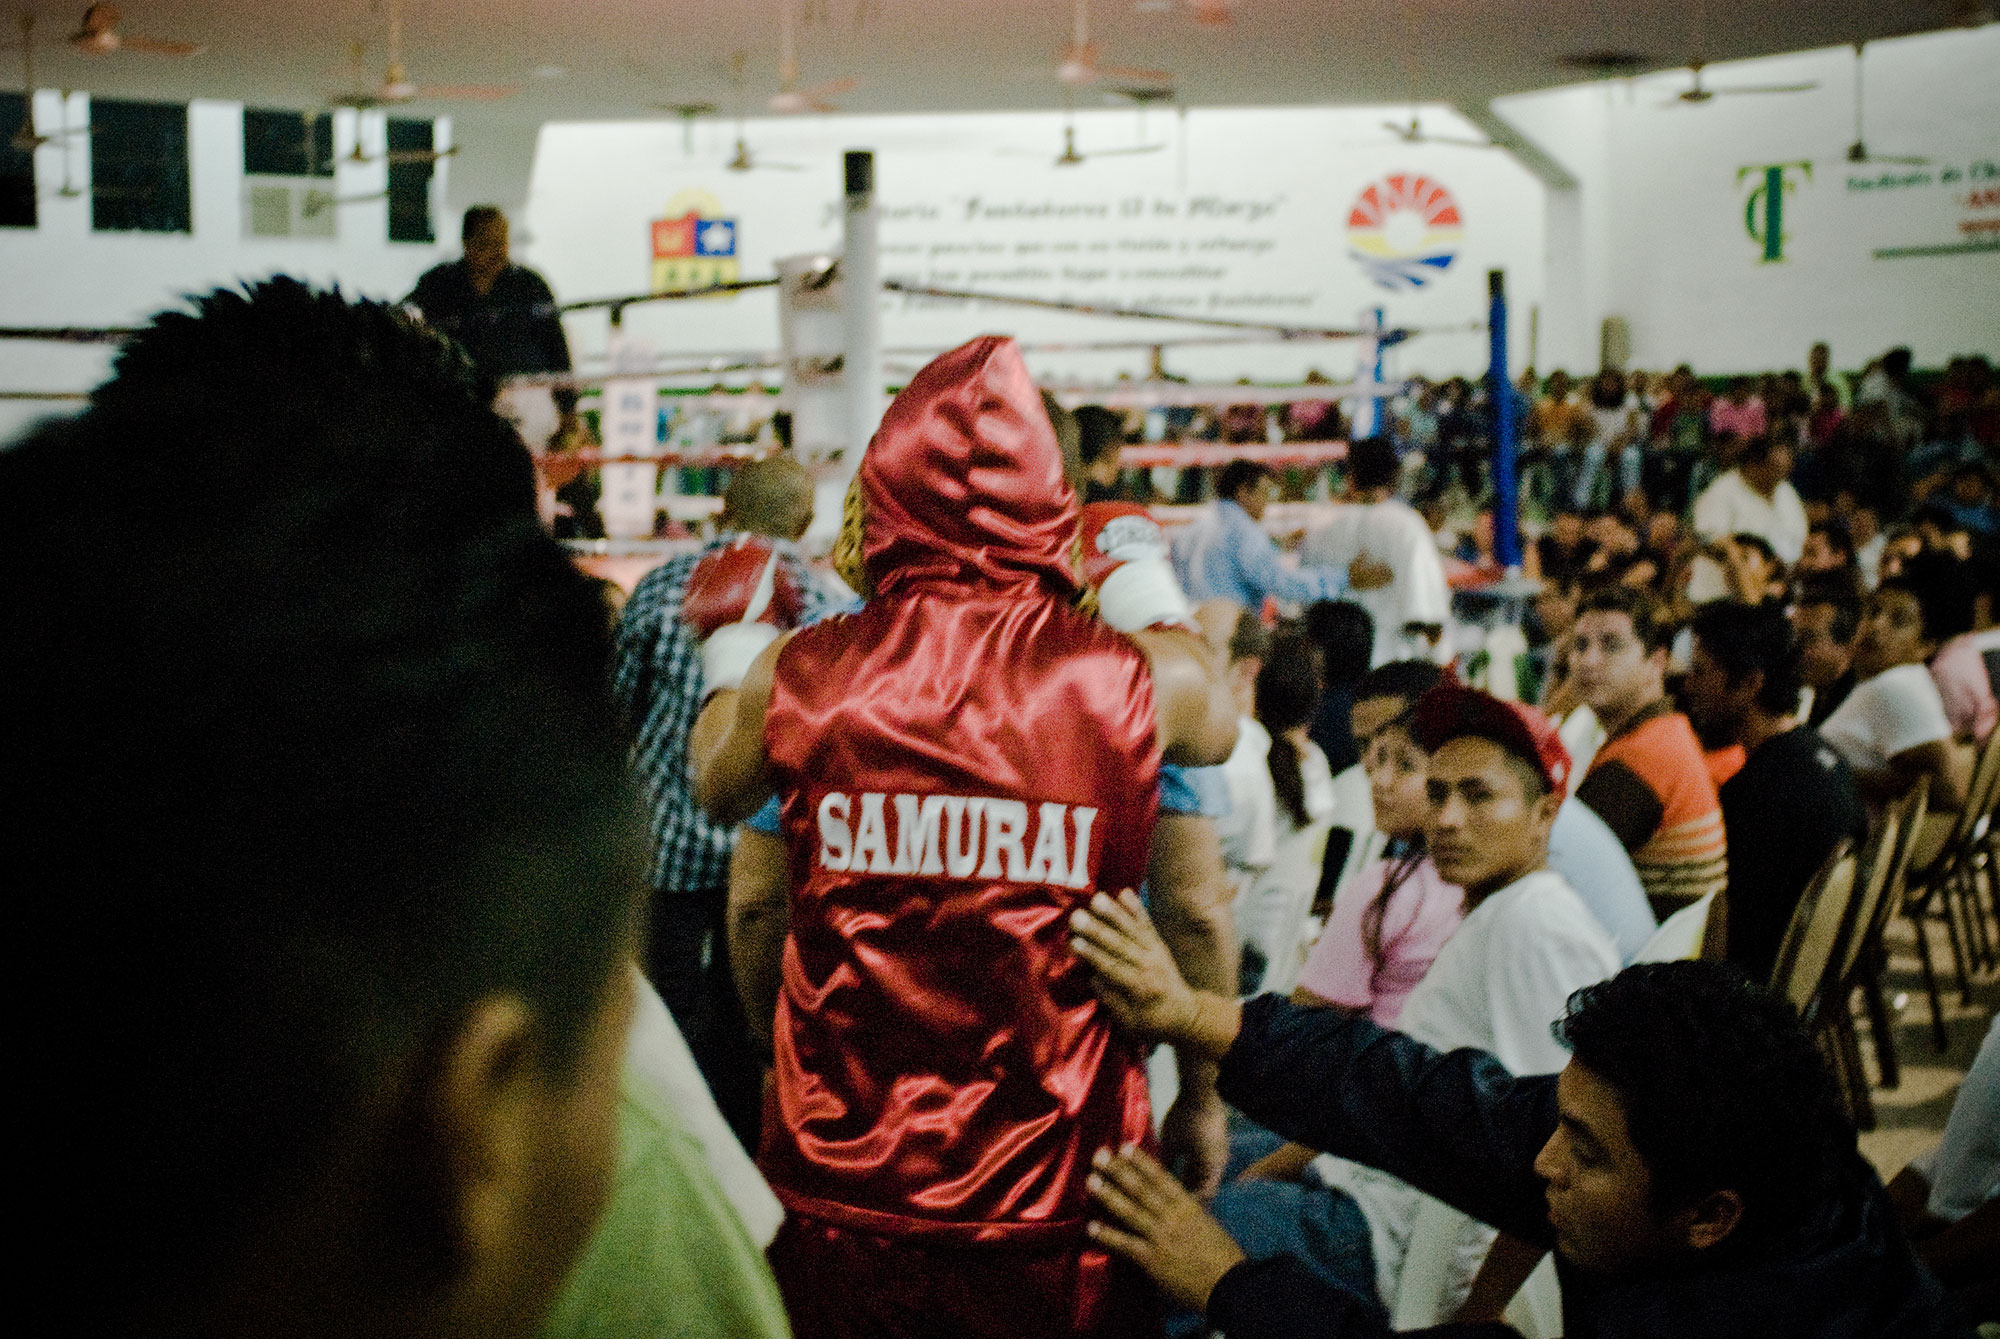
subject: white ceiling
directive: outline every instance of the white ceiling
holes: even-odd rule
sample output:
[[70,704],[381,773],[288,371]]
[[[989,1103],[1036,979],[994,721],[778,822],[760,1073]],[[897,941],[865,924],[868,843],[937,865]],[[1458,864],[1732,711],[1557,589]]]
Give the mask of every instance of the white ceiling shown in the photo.
[[[1200,27],[1187,0],[1094,0],[1091,24],[1104,61],[1172,70],[1183,100],[1196,106],[1376,102],[1417,98],[1467,104],[1587,77],[1560,63],[1564,56],[1601,49],[1631,52],[1653,68],[1806,49],[1938,28],[1986,6],[1974,0],[1238,0],[1228,27]],[[409,76],[419,83],[521,83],[518,96],[478,112],[532,121],[634,115],[654,102],[733,101],[722,63],[742,50],[756,103],[776,90],[779,0],[401,0]],[[125,52],[90,58],[56,40],[76,27],[85,3],[25,0],[40,11],[38,82],[111,96],[210,97],[284,106],[306,105],[350,85],[348,46],[366,39],[372,76],[379,79],[388,0],[328,0],[294,5],[262,0],[120,0],[126,33],[208,43],[207,52],[184,60]],[[1009,109],[1061,105],[1052,65],[1069,32],[1071,0],[789,0],[806,12],[799,39],[807,82],[853,74],[865,82],[840,102],[853,113]]]
[[[418,83],[518,83],[521,91],[501,103],[414,102],[410,115],[452,115],[463,151],[451,171],[454,203],[484,198],[517,203],[525,187],[536,127],[547,121],[647,116],[650,103],[714,102],[727,116],[739,102],[725,69],[734,52],[745,54],[745,110],[755,116],[776,89],[780,3],[797,5],[804,83],[854,75],[863,83],[838,101],[851,113],[1057,108],[1064,100],[1053,66],[1069,35],[1073,0],[331,0],[286,5],[267,0],[119,0],[126,34],[207,43],[206,53],[183,59],[124,52],[88,57],[60,40],[77,26],[86,0],[18,0],[39,10],[36,82],[114,97],[239,100],[254,106],[305,107],[382,79],[389,4],[400,5],[409,78]],[[1440,101],[1478,112],[1494,97],[1590,78],[1562,58],[1592,51],[1625,51],[1653,70],[1701,57],[1714,62],[1907,34],[1992,15],[1990,0],[1231,0],[1234,20],[1223,28],[1198,25],[1189,0],[1092,0],[1091,25],[1103,62],[1171,70],[1182,102],[1197,106]],[[367,42],[365,77],[349,64],[353,42]],[[1081,106],[1110,97],[1087,89]]]

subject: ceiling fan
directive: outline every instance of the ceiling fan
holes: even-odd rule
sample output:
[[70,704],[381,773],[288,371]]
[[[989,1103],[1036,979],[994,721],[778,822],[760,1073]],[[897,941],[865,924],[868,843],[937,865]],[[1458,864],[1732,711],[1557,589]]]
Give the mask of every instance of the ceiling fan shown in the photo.
[[1871,155],[1866,146],[1863,130],[1864,114],[1863,87],[1863,55],[1865,43],[1857,41],[1854,45],[1855,56],[1854,77],[1854,139],[1845,152],[1849,163],[1862,164],[1876,163],[1918,166],[1927,165],[1931,160],[1918,156],[1899,156]]
[[682,121],[684,152],[690,157],[693,153],[692,131],[695,121],[704,117],[715,115],[718,110],[716,104],[708,102],[689,102],[685,103],[647,104],[649,109],[674,113]]
[[25,12],[18,18],[22,36],[20,48],[23,54],[23,87],[24,113],[22,123],[8,141],[9,147],[17,152],[31,153],[61,137],[88,134],[88,129],[65,127],[50,133],[41,133],[35,128],[34,97],[36,89],[33,61],[33,31],[35,20],[33,14]]
[[[1063,146],[1061,152],[1050,162],[1057,167],[1079,166],[1087,161],[1102,157],[1139,155],[1160,152],[1169,146],[1163,143],[1141,143],[1125,146],[1091,150],[1086,154],[1077,148],[1074,120],[1067,120],[1063,128]],[[1025,156],[1043,158],[1045,153],[1016,149],[1000,149],[999,153],[1006,156]]]
[[1108,77],[1130,84],[1171,85],[1175,77],[1169,72],[1156,69],[1099,64],[1099,47],[1090,41],[1088,0],[1075,0],[1071,41],[1058,55],[1056,77],[1064,85],[1072,89],[1086,87]]
[[432,164],[458,154],[462,146],[455,145],[439,150],[394,150],[379,154],[366,154],[357,135],[355,147],[346,158],[349,163],[362,164],[385,162],[392,164]]
[[1705,104],[1716,97],[1725,95],[1794,93],[1815,90],[1818,86],[1816,81],[1788,84],[1758,85],[1737,85],[1715,88],[1705,86],[1702,78],[1705,62],[1693,59],[1687,67],[1692,75],[1691,86],[1677,94],[1663,106],[1671,107],[1676,103],[1695,105]]
[[79,30],[67,39],[70,45],[86,55],[101,55],[122,51],[177,57],[188,57],[201,54],[207,50],[206,44],[164,40],[145,36],[123,34],[117,29],[122,16],[117,8],[109,4],[91,4],[84,13]]
[[1429,134],[1422,130],[1417,110],[1413,106],[1408,124],[1388,120],[1381,125],[1403,142],[1410,144],[1435,144],[1482,149],[1489,149],[1497,147],[1492,141]]
[[802,89],[798,87],[801,70],[796,48],[796,15],[793,0],[780,0],[780,57],[779,66],[780,90],[769,100],[768,107],[772,113],[792,115],[808,112],[831,113],[840,109],[829,100],[860,86],[859,78],[846,77],[825,81]]
[[724,70],[734,92],[736,135],[732,156],[723,164],[728,171],[743,172],[764,169],[792,171],[804,171],[803,165],[771,162],[757,158],[748,145],[744,121],[745,80],[748,58],[747,53],[740,50],[732,54]]
[[[361,110],[414,101],[496,101],[510,97],[519,91],[518,85],[433,84],[420,86],[410,80],[403,57],[401,11],[397,0],[390,0],[387,12],[387,62],[384,76],[380,85],[338,95],[332,99],[334,105]],[[352,64],[358,83],[362,77],[363,49],[359,42],[352,45]]]

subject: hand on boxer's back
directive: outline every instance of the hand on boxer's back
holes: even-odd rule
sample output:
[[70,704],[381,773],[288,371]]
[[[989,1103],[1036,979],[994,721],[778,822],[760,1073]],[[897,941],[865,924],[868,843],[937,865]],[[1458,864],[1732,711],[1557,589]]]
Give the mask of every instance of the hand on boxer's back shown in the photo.
[[796,626],[803,609],[803,597],[770,539],[745,533],[702,559],[688,576],[679,616],[693,629],[702,646],[705,697],[723,689],[735,689],[759,654],[785,631]]

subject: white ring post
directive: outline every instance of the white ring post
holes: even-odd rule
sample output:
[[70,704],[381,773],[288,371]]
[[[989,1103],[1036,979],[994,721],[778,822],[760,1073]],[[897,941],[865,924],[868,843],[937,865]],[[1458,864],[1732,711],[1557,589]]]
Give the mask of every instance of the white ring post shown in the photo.
[[852,150],[845,152],[844,252],[840,263],[844,291],[847,341],[843,367],[849,398],[849,431],[845,473],[851,475],[882,417],[885,382],[881,320],[881,285],[879,239],[879,217],[874,194],[874,154],[868,150]]

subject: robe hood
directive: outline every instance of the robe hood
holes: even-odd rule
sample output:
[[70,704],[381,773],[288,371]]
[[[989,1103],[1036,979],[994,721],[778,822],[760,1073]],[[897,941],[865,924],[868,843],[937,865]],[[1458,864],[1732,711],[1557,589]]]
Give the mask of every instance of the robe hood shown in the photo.
[[871,586],[880,595],[917,582],[948,582],[987,587],[1038,585],[1063,598],[1074,597],[1079,586],[1070,559],[1078,523],[1078,499],[1067,481],[1055,432],[1016,343],[1005,336],[983,336],[938,357],[923,368],[891,403],[861,462],[856,481],[863,507],[862,558]]

